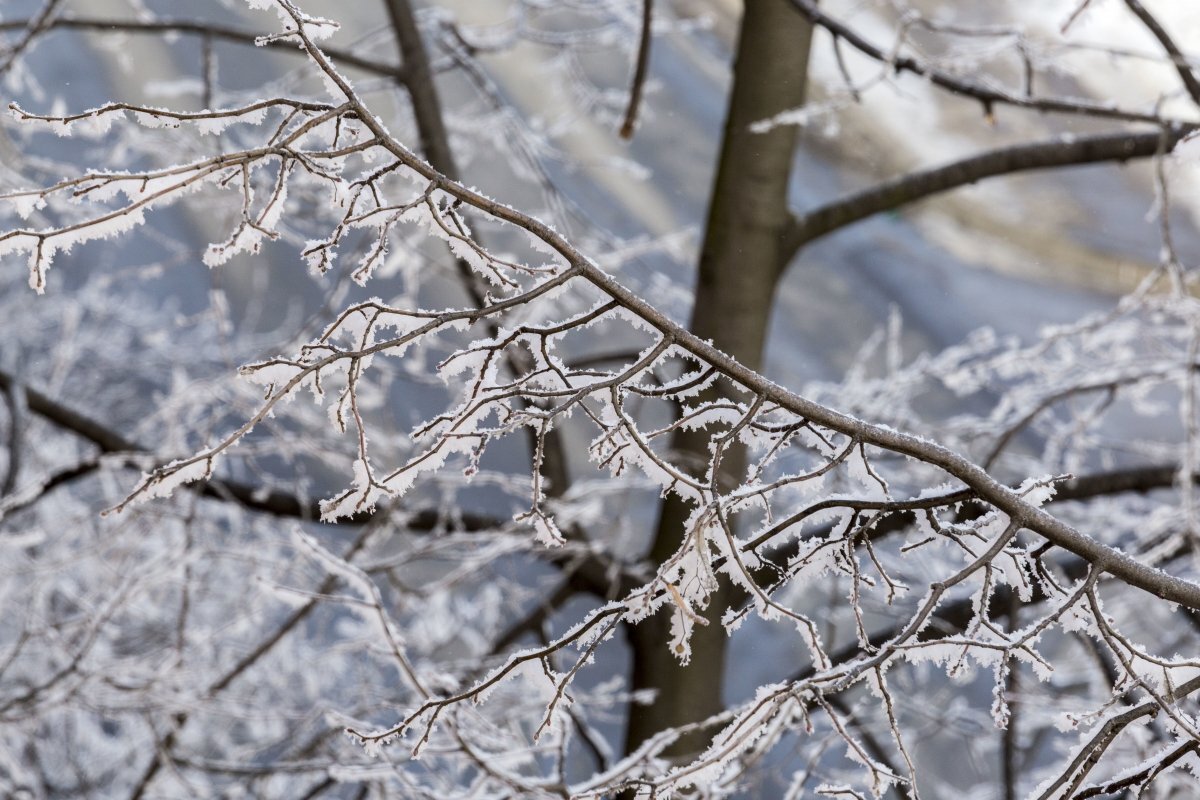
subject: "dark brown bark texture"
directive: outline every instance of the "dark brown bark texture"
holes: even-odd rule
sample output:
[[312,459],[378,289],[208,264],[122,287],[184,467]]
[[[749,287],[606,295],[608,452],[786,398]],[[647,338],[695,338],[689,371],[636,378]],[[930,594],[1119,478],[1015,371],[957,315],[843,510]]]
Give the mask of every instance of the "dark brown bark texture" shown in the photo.
[[[811,27],[785,0],[746,0],[740,32],[720,156],[712,190],[697,279],[690,330],[752,369],[760,369],[784,234],[790,222],[787,194],[798,129],[780,125],[765,133],[751,132],[750,125],[804,104]],[[666,610],[630,630],[633,690],[654,690],[655,702],[631,707],[625,745],[628,752],[659,731],[699,720],[721,711],[727,636],[719,621],[719,611],[727,606],[734,590],[725,585],[710,601],[709,625],[694,628],[691,660],[685,667],[667,647],[671,619]],[[648,558],[660,565],[676,551],[686,534],[685,521],[693,509],[674,495],[665,500]],[[677,434],[671,446],[681,463],[707,463],[712,430]],[[703,733],[678,740],[667,755],[681,756],[699,750],[707,740]],[[723,473],[735,479],[744,469],[744,456],[732,451],[722,461]]]

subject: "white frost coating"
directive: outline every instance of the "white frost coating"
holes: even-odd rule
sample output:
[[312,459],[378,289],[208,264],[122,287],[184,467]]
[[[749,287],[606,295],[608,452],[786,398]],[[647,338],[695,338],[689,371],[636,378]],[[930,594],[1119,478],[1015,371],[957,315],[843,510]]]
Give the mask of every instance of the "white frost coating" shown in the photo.
[[223,265],[236,255],[243,252],[254,254],[259,251],[262,235],[259,231],[247,226],[238,230],[230,241],[223,244],[211,243],[205,251],[202,257],[202,263],[211,269]]
[[222,134],[233,122],[239,121],[232,117],[212,117],[196,121],[195,125],[199,133],[203,135],[209,135],[216,136]]
[[690,662],[691,654],[690,639],[695,626],[692,615],[683,609],[677,607],[670,609],[671,619],[671,625],[668,646],[671,651],[677,658],[681,665],[686,665]]
[[108,239],[119,235],[145,222],[143,210],[139,208],[124,213],[111,215],[72,229],[42,231],[37,234],[20,233],[0,242],[0,255],[9,252],[28,251],[29,286],[40,294],[44,293],[46,284],[46,272],[51,265],[54,257],[58,252],[69,252],[75,244],[97,239]]
[[285,177],[277,191],[273,192],[271,198],[259,214],[257,219],[253,225],[243,222],[231,239],[222,244],[210,244],[202,258],[203,263],[210,268],[222,265],[239,253],[257,254],[260,250],[264,238],[274,238],[278,236],[274,228],[278,223],[285,208],[287,195],[287,182]]
[[540,660],[531,660],[523,663],[514,669],[514,675],[522,684],[536,702],[542,705],[548,705],[554,698],[557,688],[556,683],[562,676],[552,671],[547,671]]
[[345,93],[339,85],[326,73],[322,71],[320,76],[326,93],[331,97],[340,100],[345,98]]
[[207,479],[211,476],[213,463],[211,458],[198,458],[194,460],[182,459],[171,463],[152,473],[143,473],[141,485],[135,495],[135,502],[142,503],[155,498],[166,497],[179,487],[186,484]]
[[1023,481],[1017,492],[1028,503],[1036,507],[1041,507],[1056,494],[1057,488],[1052,475],[1046,475],[1039,477],[1031,477]]
[[304,371],[304,366],[280,360],[266,363],[244,366],[238,371],[241,376],[252,383],[267,387],[270,392],[283,387]]
[[328,339],[337,334],[344,336],[356,347],[367,347],[373,342],[374,327],[373,322],[377,317],[372,307],[383,303],[378,297],[373,297],[365,302],[363,306],[345,314],[336,326],[328,330],[323,338]]
[[449,248],[454,256],[464,262],[476,273],[485,278],[494,285],[500,285],[499,278],[494,269],[488,269],[490,262],[471,242],[459,237],[449,237],[448,243]]
[[645,318],[621,306],[619,306],[609,313],[610,318],[622,321],[634,329],[649,332],[657,332],[657,329]]
[[72,125],[73,132],[78,133],[86,138],[99,139],[108,133],[114,121],[114,114],[94,112],[90,116],[80,120]]
[[709,405],[696,408],[686,406],[683,410],[684,421],[680,427],[690,430],[699,430],[711,426],[734,425],[741,419],[744,413],[744,407],[740,405],[734,407]]
[[9,196],[7,199],[12,203],[21,219],[26,220],[36,211],[45,207],[46,203],[45,197],[41,193],[35,192],[28,192]]
[[449,357],[438,366],[438,374],[447,381],[465,372],[475,374],[483,367],[488,357],[488,352],[480,347],[493,341],[489,341],[472,343],[471,348],[458,351]]
[[514,516],[514,521],[519,522],[529,520],[532,524],[536,541],[546,547],[559,547],[565,543],[565,538],[555,521],[552,517],[539,511]]
[[1033,566],[1026,553],[1022,550],[1016,551],[1007,548],[994,562],[1004,582],[1014,589],[1023,602],[1031,602],[1033,595]]
[[947,667],[955,662],[964,655],[964,648],[962,644],[943,642],[928,642],[902,650],[905,658],[912,663],[917,664],[928,662]]
[[537,234],[531,231],[526,231],[526,236],[531,249],[542,254],[561,257],[557,250]]
[[267,205],[260,214],[258,225],[273,233],[278,224],[285,209],[288,195],[288,183],[285,176]]
[[178,128],[180,124],[179,120],[174,117],[145,111],[134,111],[130,113],[134,121],[142,126],[150,129],[173,128]]
[[878,478],[874,475],[870,466],[860,447],[855,447],[843,462],[847,473],[863,488],[863,498],[869,500],[889,500],[888,493]]
[[35,234],[27,233],[16,233],[0,240],[0,256],[15,252],[24,252],[32,248],[36,248],[38,238]]
[[384,352],[388,356],[399,357],[405,354],[409,346],[420,337],[413,337],[416,332],[429,323],[428,319],[400,313],[391,313],[386,315],[376,323],[377,329],[388,328],[393,339],[406,341],[389,346]]
[[355,460],[352,467],[354,475],[352,489],[345,492],[337,498],[321,501],[321,521],[332,522],[343,517],[349,517],[360,511],[373,509],[384,493],[375,485],[371,484],[371,473],[369,465],[360,458]]
[[1035,675],[1039,681],[1044,682],[1048,681],[1054,676],[1054,669],[1053,664],[1026,651],[1026,648],[1016,648],[1011,651],[1017,660],[1030,665]]
[[309,269],[310,275],[319,276],[328,271],[334,264],[337,255],[334,242],[323,240],[307,240],[302,251],[302,257]]

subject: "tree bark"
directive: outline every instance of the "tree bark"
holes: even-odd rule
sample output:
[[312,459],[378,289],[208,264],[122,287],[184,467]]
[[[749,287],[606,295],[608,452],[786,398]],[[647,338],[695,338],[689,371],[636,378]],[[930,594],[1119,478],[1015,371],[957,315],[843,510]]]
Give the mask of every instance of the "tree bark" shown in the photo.
[[[795,126],[781,126],[762,134],[750,132],[750,124],[804,104],[811,26],[784,0],[747,0],[744,8],[721,151],[712,191],[700,260],[690,329],[751,369],[759,370],[776,284],[783,234],[789,223],[787,192],[797,135]],[[714,611],[707,626],[695,627],[690,664],[682,666],[667,646],[670,617],[665,611],[631,629],[632,688],[655,691],[654,703],[631,706],[625,746],[628,753],[658,731],[700,720],[721,710],[727,637]],[[684,524],[692,508],[674,496],[664,501],[649,558],[659,565],[676,551],[685,536]],[[678,434],[671,445],[682,462],[707,462],[711,432],[698,431]],[[666,755],[683,756],[701,750],[708,738],[702,733],[679,739]],[[730,452],[723,460],[725,474],[736,477],[744,468],[744,455]],[[723,609],[729,586],[723,586],[708,607]]]

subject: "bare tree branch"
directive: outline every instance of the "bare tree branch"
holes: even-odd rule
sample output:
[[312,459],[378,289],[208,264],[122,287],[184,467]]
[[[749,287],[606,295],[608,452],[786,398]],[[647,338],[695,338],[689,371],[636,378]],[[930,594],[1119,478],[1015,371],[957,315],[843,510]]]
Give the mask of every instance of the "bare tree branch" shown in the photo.
[[431,165],[440,172],[453,179],[459,179],[458,168],[449,141],[441,108],[441,103],[425,46],[409,0],[384,0],[390,22],[407,69],[403,76],[398,78],[406,86],[411,101],[423,153]]
[[1169,152],[1196,129],[1192,124],[1166,127],[1160,131],[1125,132],[1080,136],[1061,136],[1048,140],[1006,147],[971,156],[942,166],[908,173],[795,216],[786,232],[781,251],[780,271],[784,270],[803,246],[818,238],[878,213],[893,210],[938,193],[968,185],[989,177],[1008,175],[1033,170],[1108,162],[1122,162]]
[[1177,45],[1171,36],[1154,15],[1149,12],[1138,0],[1125,0],[1126,6],[1135,14],[1158,41],[1172,61],[1189,95],[1196,104],[1200,106],[1200,83],[1190,65],[1186,56]]
[[648,71],[652,37],[653,0],[642,0],[642,17],[641,32],[634,71],[632,76],[628,102],[619,134],[625,140],[631,139],[634,133]]

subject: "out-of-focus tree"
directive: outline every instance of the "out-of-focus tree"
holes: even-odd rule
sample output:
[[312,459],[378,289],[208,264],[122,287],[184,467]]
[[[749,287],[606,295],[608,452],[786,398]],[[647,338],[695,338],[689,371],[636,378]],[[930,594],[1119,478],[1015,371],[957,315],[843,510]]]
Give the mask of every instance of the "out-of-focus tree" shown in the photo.
[[[502,2],[474,8],[391,0],[350,10],[361,38],[292,0],[213,4],[179,19],[138,1],[112,16],[50,0],[0,24],[9,35],[0,62],[13,103],[2,234],[10,347],[0,380],[7,412],[0,569],[0,787],[11,796],[807,796],[1108,796],[1132,789],[1170,797],[1198,771],[1196,617],[1197,305],[1172,201],[1200,104],[1200,79],[1185,49],[1188,12],[1131,1],[1056,7],[746,0],[734,46],[733,75],[691,293],[672,267],[689,256],[678,238],[619,237],[600,222],[613,198],[579,189],[578,174],[638,130],[669,90],[650,81],[656,40],[715,47],[694,11],[641,0]],[[860,221],[998,175],[1145,159],[1161,255],[1109,309],[1017,338],[980,332],[937,352],[908,353],[898,316],[881,320],[841,382],[784,387],[766,375],[765,349],[782,282],[812,242]],[[809,131],[865,116],[905,149],[926,154],[946,146],[888,111],[903,96],[976,108],[979,130],[1051,128],[1052,134],[1002,143],[795,211],[798,145]],[[82,68],[88,47],[126,74],[112,100],[92,98],[104,72]],[[743,673],[728,669],[730,644],[773,653]],[[1095,42],[1074,35],[1108,25],[1118,32]],[[529,63],[546,70],[530,100]],[[971,759],[938,757],[952,743]],[[38,295],[12,287],[18,271]]]

